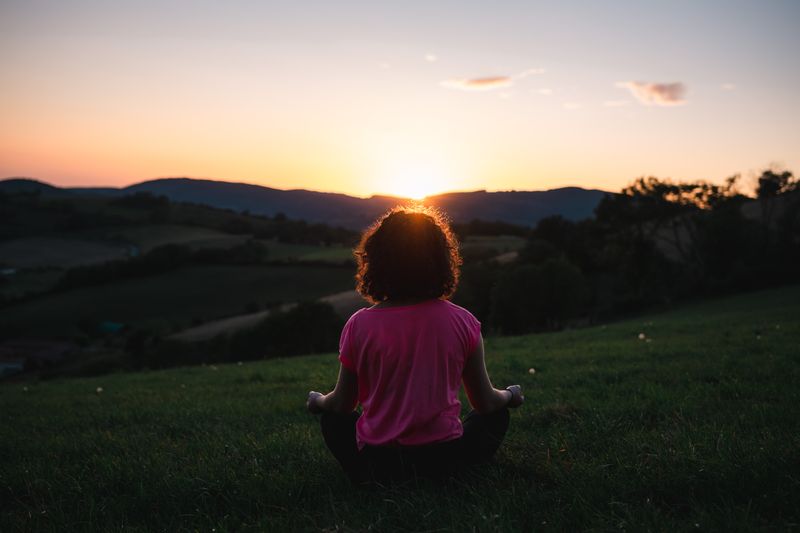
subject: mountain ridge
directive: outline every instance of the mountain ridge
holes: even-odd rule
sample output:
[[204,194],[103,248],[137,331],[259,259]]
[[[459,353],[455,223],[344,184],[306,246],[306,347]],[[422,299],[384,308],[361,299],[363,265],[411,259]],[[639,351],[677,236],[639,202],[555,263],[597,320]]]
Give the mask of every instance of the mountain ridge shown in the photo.
[[[165,196],[174,201],[195,203],[271,216],[281,213],[290,218],[330,224],[360,230],[395,205],[414,202],[410,199],[386,195],[373,195],[367,198],[354,197],[343,193],[323,192],[304,189],[280,189],[242,182],[233,182],[183,177],[147,180],[124,187],[80,187],[62,188],[31,178],[14,177],[0,181],[0,192],[36,192],[48,196],[59,196],[75,194],[118,196],[142,192]],[[606,191],[571,186],[543,191],[489,191],[484,190],[441,193],[424,198],[420,203],[444,210],[454,222],[467,222],[474,219],[504,222],[533,227],[539,220],[548,216],[559,215],[571,220],[589,218]]]

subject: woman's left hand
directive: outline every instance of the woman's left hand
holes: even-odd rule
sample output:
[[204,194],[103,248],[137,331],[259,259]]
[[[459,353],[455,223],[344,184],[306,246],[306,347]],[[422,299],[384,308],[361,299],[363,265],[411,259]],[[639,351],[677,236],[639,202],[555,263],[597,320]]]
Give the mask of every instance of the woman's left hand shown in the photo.
[[315,414],[320,414],[323,410],[319,404],[319,400],[324,396],[322,393],[315,391],[311,391],[308,393],[307,404],[307,408],[310,413]]
[[511,394],[511,398],[506,407],[515,408],[520,406],[524,401],[524,396],[520,385],[512,385],[506,388]]

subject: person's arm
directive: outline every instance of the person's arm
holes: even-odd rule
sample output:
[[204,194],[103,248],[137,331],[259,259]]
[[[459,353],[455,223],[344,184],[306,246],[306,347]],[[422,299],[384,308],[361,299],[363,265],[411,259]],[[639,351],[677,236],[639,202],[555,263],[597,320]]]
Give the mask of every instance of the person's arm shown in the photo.
[[481,336],[473,352],[466,361],[462,377],[466,392],[471,405],[479,413],[490,413],[505,407],[518,407],[525,400],[518,385],[514,385],[504,390],[498,390],[493,386],[486,370],[483,341]]
[[338,379],[333,391],[325,395],[315,391],[310,391],[308,397],[307,404],[307,408],[310,412],[315,414],[327,411],[346,414],[354,410],[357,404],[358,386],[357,377],[355,373],[340,365],[339,374]]

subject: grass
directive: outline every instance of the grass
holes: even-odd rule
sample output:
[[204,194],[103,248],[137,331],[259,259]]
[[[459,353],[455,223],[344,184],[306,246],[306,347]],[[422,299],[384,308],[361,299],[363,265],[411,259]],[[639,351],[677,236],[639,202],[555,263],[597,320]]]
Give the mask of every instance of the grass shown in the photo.
[[0,500],[4,501],[0,531],[190,530],[463,531],[622,531],[739,531],[795,529],[800,515],[800,286],[719,300],[626,322],[553,334],[488,339],[487,364],[496,385],[522,383],[527,400],[512,416],[511,428],[494,462],[442,485],[421,482],[416,486],[377,490],[352,489],[324,447],[315,419],[303,410],[306,391],[331,387],[338,367],[334,354],[214,367],[199,367],[71,380],[8,383],[0,387],[0,455]]
[[117,227],[111,226],[97,230],[84,231],[85,234],[99,238],[111,239],[117,241],[129,242],[137,246],[141,253],[146,253],[156,247],[168,244],[179,244],[195,248],[229,248],[242,243],[248,239],[250,235],[233,235],[209,228],[171,224],[141,224],[137,225]]

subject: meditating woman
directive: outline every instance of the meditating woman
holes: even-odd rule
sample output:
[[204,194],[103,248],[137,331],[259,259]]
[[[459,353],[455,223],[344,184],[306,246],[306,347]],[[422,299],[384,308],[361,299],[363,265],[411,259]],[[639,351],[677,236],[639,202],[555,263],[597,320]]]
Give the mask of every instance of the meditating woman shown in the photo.
[[[353,314],[342,329],[339,350],[340,371],[334,390],[326,395],[311,390],[306,404],[310,413],[321,413],[321,427],[325,443],[353,482],[397,482],[419,477],[438,478],[456,473],[470,465],[488,461],[497,450],[510,424],[508,407],[519,407],[525,399],[518,384],[503,390],[494,389],[486,370],[480,323],[469,311],[448,301],[457,286],[461,260],[456,239],[440,214],[428,208],[398,208],[388,212],[365,231],[355,252],[358,265],[357,290],[374,305]],[[462,381],[473,410],[461,421],[458,394]],[[360,404],[361,412],[354,410]]]

